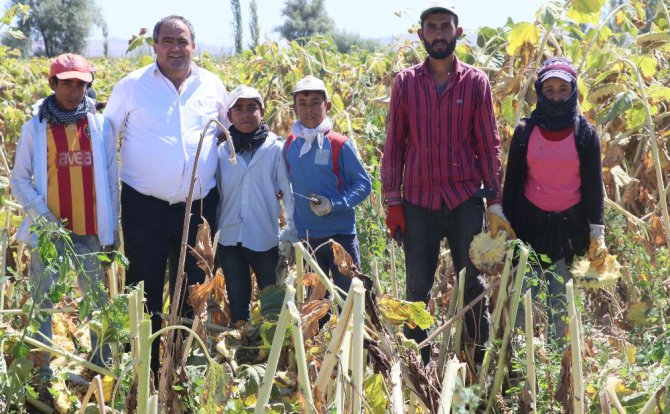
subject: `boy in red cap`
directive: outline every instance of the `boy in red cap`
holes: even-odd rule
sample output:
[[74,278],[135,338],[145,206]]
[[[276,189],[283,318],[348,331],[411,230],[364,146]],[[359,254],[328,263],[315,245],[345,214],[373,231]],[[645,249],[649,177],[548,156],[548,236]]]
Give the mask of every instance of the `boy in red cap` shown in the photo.
[[579,115],[577,106],[578,100],[577,75],[569,60],[561,57],[548,59],[540,68],[535,86],[537,97],[537,105],[528,119],[524,119],[516,128],[510,145],[503,194],[503,209],[518,237],[532,246],[536,253],[547,255],[551,261],[551,272],[534,266],[534,277],[544,276],[548,285],[548,311],[551,337],[562,343],[566,332],[565,315],[565,284],[570,278],[569,269],[574,257],[587,253],[593,267],[602,266],[607,254],[604,238],[604,194],[602,176],[600,141],[595,129],[584,116]]
[[[29,228],[37,221],[58,223],[69,231],[73,250],[77,254],[81,269],[78,273],[79,286],[85,295],[92,297],[96,306],[101,307],[106,299],[103,284],[103,272],[99,261],[94,253],[118,248],[118,180],[116,158],[116,145],[103,117],[95,113],[95,109],[85,97],[87,87],[92,80],[91,67],[83,56],[68,53],[58,56],[53,62],[50,69],[49,84],[54,93],[42,101],[37,115],[23,125],[15,156],[15,163],[10,180],[12,192],[25,211],[26,216],[17,233],[17,239],[36,248],[37,237]],[[39,254],[31,254],[30,274],[32,282],[32,296],[41,308],[54,307],[47,295],[48,288],[58,279],[58,274],[46,267]],[[51,377],[50,356],[47,352],[37,363],[37,375],[43,384]],[[46,315],[40,323],[39,332],[50,339],[52,335],[50,315]],[[91,359],[100,366],[105,357],[99,349]],[[65,247],[61,239],[55,244],[59,255],[63,255]],[[97,350],[97,336],[91,332],[92,348]]]

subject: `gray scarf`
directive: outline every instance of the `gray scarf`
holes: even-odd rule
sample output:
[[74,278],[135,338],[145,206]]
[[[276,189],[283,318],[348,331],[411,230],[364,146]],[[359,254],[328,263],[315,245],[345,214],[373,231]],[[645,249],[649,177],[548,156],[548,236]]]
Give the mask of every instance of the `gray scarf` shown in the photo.
[[55,94],[52,94],[43,101],[39,109],[38,116],[40,121],[46,119],[53,124],[64,125],[75,123],[84,118],[90,110],[88,99],[84,98],[77,108],[72,111],[64,111],[58,108],[56,101]]

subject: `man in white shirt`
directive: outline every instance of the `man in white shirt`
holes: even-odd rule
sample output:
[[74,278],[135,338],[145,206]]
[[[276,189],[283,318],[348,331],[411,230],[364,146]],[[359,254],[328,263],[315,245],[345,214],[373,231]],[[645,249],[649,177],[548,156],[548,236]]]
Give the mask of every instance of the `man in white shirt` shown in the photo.
[[[156,63],[132,72],[115,85],[104,112],[116,137],[122,135],[120,176],[122,181],[121,204],[122,208],[121,219],[123,230],[125,253],[130,262],[125,284],[132,285],[144,280],[148,311],[152,312],[152,328],[155,333],[160,327],[160,318],[156,313],[162,310],[162,296],[166,266],[169,261],[170,291],[174,290],[185,208],[200,133],[210,118],[217,118],[224,123],[226,91],[218,76],[194,64],[191,59],[195,46],[195,34],[191,23],[183,17],[173,15],[161,19],[154,27],[153,35]],[[194,244],[201,211],[211,226],[215,226],[216,210],[219,196],[216,186],[217,153],[215,131],[212,127],[205,136],[198,162],[188,243]],[[185,269],[188,285],[203,281],[204,275],[191,254],[187,254]],[[153,341],[151,367],[156,372],[159,365],[159,341]],[[182,292],[189,293],[183,285]]]

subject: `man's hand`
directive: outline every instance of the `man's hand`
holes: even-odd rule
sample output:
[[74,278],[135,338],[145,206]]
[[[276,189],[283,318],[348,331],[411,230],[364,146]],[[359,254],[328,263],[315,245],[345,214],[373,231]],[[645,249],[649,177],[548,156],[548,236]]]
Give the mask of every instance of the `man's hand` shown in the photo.
[[313,212],[318,216],[324,216],[330,214],[332,210],[332,205],[331,201],[327,198],[323,196],[312,193],[310,197],[317,199],[317,202],[310,202],[310,207]]
[[496,238],[500,231],[505,231],[510,239],[515,239],[516,235],[509,222],[506,218],[504,214],[500,205],[496,204],[488,207],[487,212],[487,219],[488,221],[490,234],[492,238]]
[[406,225],[404,209],[402,205],[392,205],[387,207],[386,222],[387,227],[389,231],[389,237],[394,238],[397,242],[401,243],[405,235]]

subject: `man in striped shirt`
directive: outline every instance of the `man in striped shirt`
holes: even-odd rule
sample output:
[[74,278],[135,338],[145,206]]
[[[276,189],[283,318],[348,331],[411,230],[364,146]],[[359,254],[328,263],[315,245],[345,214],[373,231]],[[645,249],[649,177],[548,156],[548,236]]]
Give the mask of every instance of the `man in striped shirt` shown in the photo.
[[[485,73],[458,60],[453,53],[458,39],[462,34],[455,8],[447,2],[435,2],[421,13],[419,36],[429,56],[424,62],[400,72],[394,80],[387,126],[387,136],[382,163],[382,181],[388,207],[386,220],[391,236],[404,243],[406,262],[406,296],[409,301],[429,301],[442,239],[446,236],[457,273],[466,268],[465,305],[484,291],[468,253],[472,237],[483,230],[484,210],[482,194],[488,193],[489,221],[492,232],[496,235],[499,228],[512,232],[502,214],[500,184],[501,165],[498,136],[490,86]],[[481,303],[465,316],[468,342],[483,346],[489,336],[486,305]],[[423,329],[406,330],[406,336],[419,342],[428,336]],[[430,360],[430,347],[422,348],[422,357],[425,363]],[[476,347],[475,360],[480,358],[482,348]]]
[[[17,233],[17,239],[36,247],[36,235],[30,231],[32,224],[39,221],[61,223],[69,230],[72,243],[70,247],[78,256],[81,267],[77,272],[79,287],[99,307],[105,303],[106,297],[103,282],[103,271],[95,253],[118,248],[118,179],[116,159],[116,144],[108,125],[101,115],[95,113],[95,107],[85,97],[87,87],[92,81],[91,67],[81,55],[65,54],[54,59],[50,69],[49,84],[54,93],[42,101],[37,114],[23,125],[15,156],[15,163],[10,180],[13,194],[26,212],[26,216]],[[39,251],[35,249],[31,255],[30,272],[33,285],[32,294],[39,307],[53,307],[46,291],[60,277],[41,260]],[[38,377],[47,380],[52,374],[49,362],[51,356],[47,353],[36,361]],[[51,319],[48,315],[41,322],[39,330],[48,338],[52,336]],[[66,247],[61,239],[55,244],[59,255],[63,255]],[[92,362],[102,365],[104,357],[101,352],[96,352]],[[96,336],[91,332],[92,348],[96,348]]]

